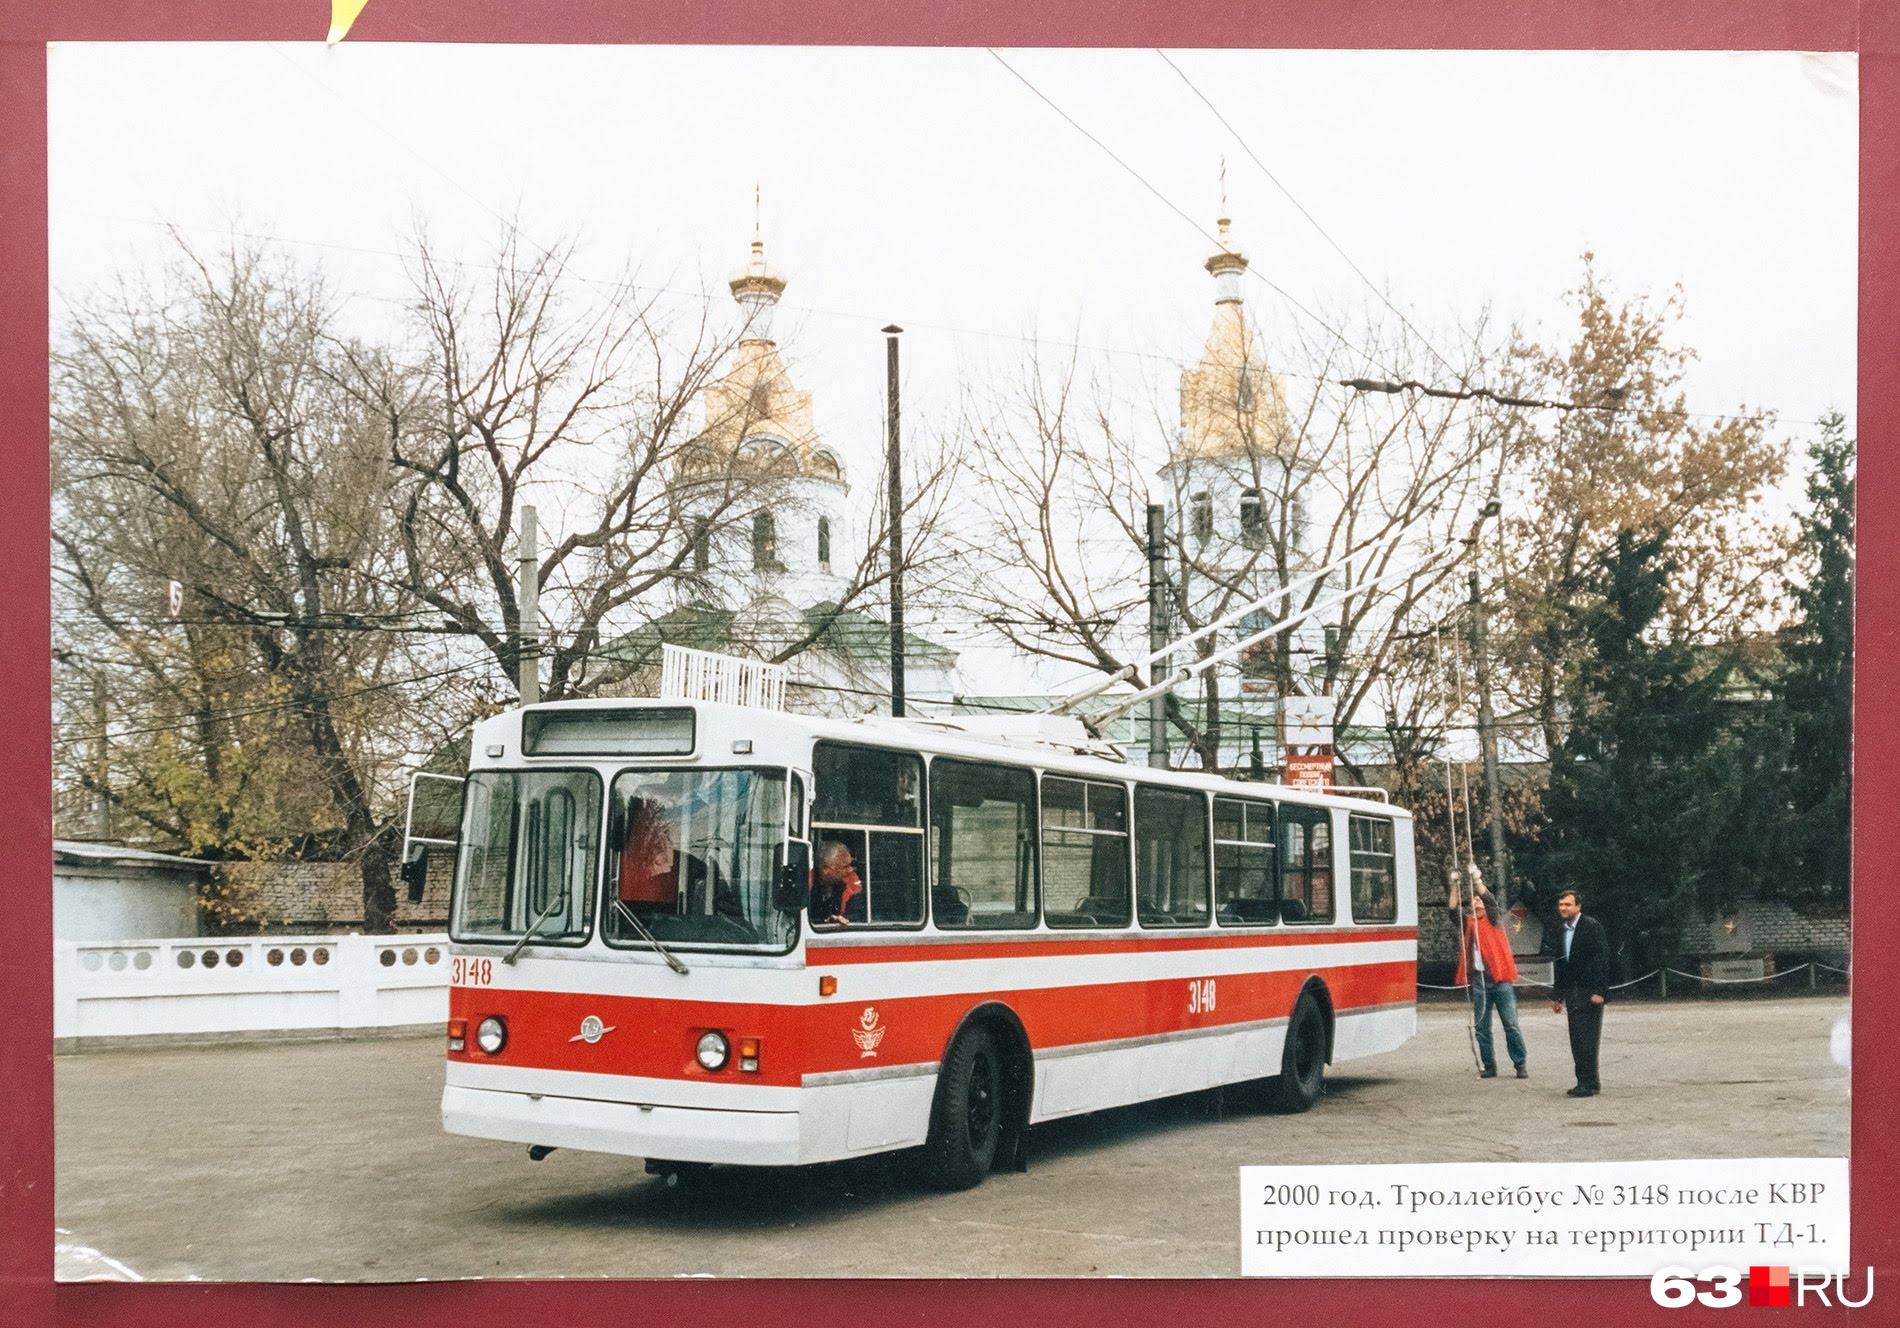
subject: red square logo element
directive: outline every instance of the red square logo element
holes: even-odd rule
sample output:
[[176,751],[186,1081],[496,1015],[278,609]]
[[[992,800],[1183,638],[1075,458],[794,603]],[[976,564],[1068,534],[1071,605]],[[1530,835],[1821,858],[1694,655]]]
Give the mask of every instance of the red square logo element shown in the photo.
[[1789,1268],[1785,1266],[1752,1266],[1749,1271],[1748,1286],[1748,1302],[1749,1306],[1784,1307],[1791,1305]]

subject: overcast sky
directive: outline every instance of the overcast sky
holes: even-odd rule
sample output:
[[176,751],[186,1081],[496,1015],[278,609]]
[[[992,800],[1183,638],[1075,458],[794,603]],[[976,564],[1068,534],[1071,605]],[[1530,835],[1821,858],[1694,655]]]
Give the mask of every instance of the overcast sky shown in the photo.
[[[1375,297],[1248,154],[1248,150],[1415,323],[1438,330],[1488,304],[1502,316],[1554,332],[1586,248],[1619,291],[1686,289],[1689,340],[1701,353],[1691,408],[1775,407],[1790,422],[1853,404],[1857,117],[1853,55],[1169,52],[1193,88],[1156,52],[1006,51],[1016,71],[1141,175],[1144,186],[983,50],[395,46],[346,43],[332,50],[312,45],[61,45],[52,54],[50,180],[55,290],[77,287],[159,251],[160,221],[212,242],[234,224],[325,262],[350,294],[399,295],[398,253],[414,216],[474,255],[516,211],[536,244],[578,232],[603,275],[630,261],[649,283],[696,295],[744,261],[759,183],[769,258],[792,281],[784,302],[821,423],[847,451],[876,436],[882,378],[879,327],[895,320],[912,330],[905,359],[920,392],[933,393],[956,367],[1015,357],[1027,332],[1175,360],[1198,354],[1213,289],[1199,265],[1210,245],[1169,203],[1211,230],[1223,153],[1236,235],[1265,277],[1323,316]],[[1250,309],[1300,319],[1263,283],[1248,282]],[[1239,134],[1224,130],[1195,87]]]
[[[1830,405],[1852,413],[1855,383],[1857,100],[1855,56],[1789,54],[1011,51],[955,50],[344,45],[63,45],[51,53],[49,170],[54,290],[71,291],[164,253],[163,223],[211,246],[236,227],[324,265],[368,320],[403,293],[399,257],[415,217],[443,243],[477,258],[517,213],[532,245],[579,235],[585,270],[607,276],[630,263],[645,283],[731,308],[723,281],[746,257],[759,185],[768,258],[790,281],[779,326],[823,432],[864,478],[880,441],[884,324],[905,325],[906,417],[927,426],[965,385],[1018,363],[1030,334],[1102,349],[1133,395],[1172,391],[1179,361],[1197,358],[1211,311],[1212,281],[1201,268],[1218,206],[1222,155],[1236,239],[1275,287],[1325,318],[1377,299],[1317,227],[1441,346],[1480,310],[1558,336],[1586,248],[1617,293],[1686,291],[1684,339],[1701,353],[1689,387],[1692,411],[1772,408],[1797,436]],[[1307,318],[1263,281],[1247,282],[1248,308],[1272,331]]]

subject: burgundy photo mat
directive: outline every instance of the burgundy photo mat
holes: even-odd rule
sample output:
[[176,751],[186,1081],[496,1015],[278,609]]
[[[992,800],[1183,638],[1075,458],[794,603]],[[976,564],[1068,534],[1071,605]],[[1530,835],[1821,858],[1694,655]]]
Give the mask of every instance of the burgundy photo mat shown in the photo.
[[[0,1213],[0,1319],[8,1323],[200,1328],[273,1323],[536,1325],[714,1320],[744,1315],[907,1325],[935,1321],[1136,1324],[1187,1314],[1229,1324],[1261,1319],[1348,1322],[1423,1313],[1448,1322],[1543,1322],[1555,1312],[1601,1324],[1706,1321],[1715,1309],[1659,1310],[1642,1281],[1072,1281],[478,1282],[366,1285],[52,1283],[54,1213],[50,870],[51,810],[46,43],[56,41],[322,41],[330,18],[323,0],[261,4],[222,0],[15,0],[0,19],[0,214],[5,226],[0,271],[1,565],[0,656],[9,688],[0,787],[8,814],[0,845],[14,921],[0,933],[0,990],[9,1019],[0,1046]],[[1900,5],[1814,0],[1740,6],[1729,0],[1575,0],[1555,6],[1480,0],[1225,3],[1107,6],[1075,0],[1016,0],[910,10],[849,0],[766,6],[723,0],[616,5],[564,0],[369,0],[349,41],[1336,49],[1653,49],[1859,51],[1860,55],[1859,556],[1857,602],[1854,946],[1876,962],[1857,966],[1852,999],[1864,1035],[1852,1086],[1865,1104],[1852,1120],[1852,1266],[1874,1266],[1876,1288],[1893,1287],[1900,1219],[1885,1199],[1900,1178],[1900,1146],[1884,1121],[1900,1080],[1900,1057],[1882,1054],[1896,980],[1878,959],[1899,932],[1900,901],[1866,865],[1900,860],[1900,819],[1875,806],[1900,758],[1900,725],[1891,706],[1900,620],[1900,475],[1887,456],[1900,406]],[[1433,1129],[1430,1104],[1421,1104],[1420,1129]],[[1237,1196],[1224,1190],[1207,1202],[1230,1207]]]

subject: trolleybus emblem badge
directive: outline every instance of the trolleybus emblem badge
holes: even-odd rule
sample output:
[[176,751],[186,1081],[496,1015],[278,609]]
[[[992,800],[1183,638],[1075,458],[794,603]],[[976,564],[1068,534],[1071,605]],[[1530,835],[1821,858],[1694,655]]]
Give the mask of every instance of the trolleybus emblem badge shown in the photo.
[[598,1016],[589,1015],[582,1020],[579,1033],[570,1039],[570,1042],[585,1042],[591,1045],[600,1041],[605,1034],[614,1031],[614,1027],[605,1025]]
[[862,1052],[862,1058],[873,1058],[887,1030],[887,1026],[879,1026],[878,1013],[874,1007],[866,1007],[859,1018],[860,1029],[853,1030],[853,1037]]

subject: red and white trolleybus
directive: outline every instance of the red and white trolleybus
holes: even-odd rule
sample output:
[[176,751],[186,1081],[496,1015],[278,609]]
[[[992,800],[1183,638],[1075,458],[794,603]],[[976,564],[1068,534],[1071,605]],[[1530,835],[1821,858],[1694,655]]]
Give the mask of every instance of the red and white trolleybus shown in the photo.
[[1379,801],[1137,767],[1108,758],[1073,718],[834,721],[709,701],[572,701],[508,711],[476,726],[455,854],[445,1127],[455,1133],[528,1144],[537,1158],[558,1147],[643,1156],[656,1171],[684,1164],[796,1165],[917,1147],[937,1184],[964,1187],[1019,1151],[1024,1130],[1040,1121],[1221,1085],[1247,1084],[1267,1105],[1302,1111],[1319,1097],[1325,1064],[1395,1048],[1415,1032],[1416,904],[1410,815]]

